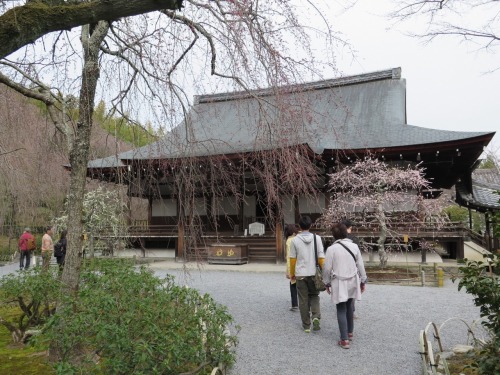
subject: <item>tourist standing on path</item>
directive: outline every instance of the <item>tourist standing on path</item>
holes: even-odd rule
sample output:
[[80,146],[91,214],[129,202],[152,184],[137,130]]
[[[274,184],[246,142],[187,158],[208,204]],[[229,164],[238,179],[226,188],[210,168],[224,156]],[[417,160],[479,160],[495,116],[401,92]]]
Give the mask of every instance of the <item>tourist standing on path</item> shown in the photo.
[[324,250],[322,241],[320,236],[308,232],[313,222],[309,216],[302,216],[299,221],[299,225],[301,232],[292,239],[290,247],[290,277],[292,281],[296,280],[298,294],[299,308],[303,328],[306,333],[310,333],[311,319],[312,316],[313,331],[318,331],[320,328],[320,322],[321,316],[319,291],[315,288],[314,278],[316,267],[315,246],[317,251],[318,262],[321,268],[324,261]]
[[[356,236],[352,234],[352,230],[353,224],[349,219],[345,219],[340,222],[345,225],[347,230],[347,238],[351,239],[353,243],[357,245],[360,250],[361,250],[359,238]],[[356,314],[355,303],[355,299],[353,299],[352,302],[353,315],[354,319],[358,319],[358,315]]]
[[366,278],[367,279],[363,261],[358,246],[353,243],[351,239],[347,238],[347,229],[345,225],[341,223],[335,223],[332,228],[332,232],[333,236],[336,241],[327,249],[323,273],[323,279],[326,285],[326,292],[331,295],[332,302],[336,304],[338,325],[340,333],[340,340],[338,343],[343,349],[349,349],[353,337],[354,325],[352,303],[353,299],[361,300],[361,294],[365,289]]
[[290,248],[292,240],[298,232],[298,227],[294,224],[288,224],[285,229],[286,245],[286,278],[290,280],[290,284],[291,304],[290,311],[298,311],[298,300],[296,280],[291,280],[290,273]]
[[18,246],[20,253],[20,269],[28,269],[30,265],[31,252],[36,248],[35,241],[35,237],[31,233],[31,228],[26,227],[23,233],[20,237],[18,242]]
[[52,226],[48,226],[45,233],[42,238],[41,254],[42,256],[42,270],[48,270],[50,264],[50,260],[54,249],[54,246],[52,238],[53,232],[53,228]]
[[63,230],[60,235],[60,238],[54,249],[54,255],[56,258],[57,263],[59,267],[59,271],[62,271],[64,264],[67,246],[67,240],[66,238],[67,234],[67,230]]

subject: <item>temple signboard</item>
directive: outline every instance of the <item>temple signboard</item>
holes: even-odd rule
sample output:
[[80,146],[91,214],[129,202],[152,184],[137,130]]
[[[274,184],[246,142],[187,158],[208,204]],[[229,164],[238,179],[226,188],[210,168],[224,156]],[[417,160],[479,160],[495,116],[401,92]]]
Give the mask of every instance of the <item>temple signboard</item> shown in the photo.
[[208,250],[208,264],[244,264],[248,263],[248,244],[212,244]]

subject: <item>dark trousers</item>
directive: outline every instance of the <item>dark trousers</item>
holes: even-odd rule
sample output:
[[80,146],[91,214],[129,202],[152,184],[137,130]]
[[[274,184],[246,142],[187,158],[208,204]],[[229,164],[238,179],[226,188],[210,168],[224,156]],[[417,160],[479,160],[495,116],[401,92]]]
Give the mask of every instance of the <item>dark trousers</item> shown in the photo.
[[[22,251],[21,249],[20,254],[20,269],[28,269],[30,265],[30,251]],[[27,260],[24,262],[25,258]]]
[[293,308],[294,307],[298,307],[298,303],[297,288],[297,284],[295,283],[290,283],[291,302]]
[[64,254],[61,256],[56,257],[56,260],[59,267],[59,270],[62,271],[64,264],[65,258],[65,254]]
[[299,309],[302,321],[303,329],[309,329],[311,324],[311,316],[313,320],[314,318],[321,319],[320,304],[320,300],[319,293],[316,289],[314,282],[314,276],[307,276],[309,277],[297,278],[297,285],[299,305]]
[[346,302],[342,302],[336,305],[337,311],[337,317],[341,340],[348,340],[348,333],[353,333],[354,326],[353,315],[353,298],[346,300]]

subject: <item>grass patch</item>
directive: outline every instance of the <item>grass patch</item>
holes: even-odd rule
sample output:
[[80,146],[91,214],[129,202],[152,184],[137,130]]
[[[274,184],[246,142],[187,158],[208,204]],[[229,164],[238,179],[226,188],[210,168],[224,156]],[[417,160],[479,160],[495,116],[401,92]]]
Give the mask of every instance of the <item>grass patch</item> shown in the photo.
[[[24,375],[37,374],[39,375],[54,374],[56,373],[48,363],[46,352],[46,348],[35,347],[28,345],[13,345],[10,332],[4,326],[0,324],[0,374],[15,374]],[[0,316],[10,319],[20,316],[20,311],[17,307],[9,306],[2,306],[0,309]]]

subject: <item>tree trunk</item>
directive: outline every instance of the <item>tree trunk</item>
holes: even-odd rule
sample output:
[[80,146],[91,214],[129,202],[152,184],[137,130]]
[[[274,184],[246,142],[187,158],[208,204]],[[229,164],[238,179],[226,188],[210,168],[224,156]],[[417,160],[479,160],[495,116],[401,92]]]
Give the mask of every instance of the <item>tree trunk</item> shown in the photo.
[[[99,48],[109,28],[109,24],[105,21],[100,21],[91,32],[89,25],[82,26],[82,43],[84,51],[84,62],[80,94],[79,111],[79,118],[73,143],[70,150],[71,173],[70,178],[70,190],[68,198],[68,245],[62,277],[62,287],[65,294],[77,295],[83,256],[83,224],[82,220],[83,204],[86,182],[87,168],[93,117],[95,93],[100,71],[99,62]],[[49,350],[51,360],[58,360],[60,356],[58,344],[53,342]],[[74,355],[78,354],[76,349]],[[60,324],[65,324],[62,320]]]
[[48,5],[43,2],[34,1],[11,9],[0,16],[0,58],[4,58],[18,49],[35,41],[42,36],[51,32],[66,30],[87,24],[94,24],[101,20],[113,21],[121,18],[165,9],[176,10],[181,8],[182,0],[108,0],[106,1],[78,2],[64,2],[60,5]]
[[385,250],[385,243],[387,236],[387,221],[383,207],[382,201],[379,198],[378,201],[376,214],[379,222],[380,228],[380,235],[377,242],[378,246],[378,251],[380,263],[380,266],[382,269],[386,267],[388,258],[387,253]]
[[82,243],[83,225],[82,221],[83,203],[85,190],[88,159],[96,88],[99,77],[99,48],[109,28],[109,24],[102,20],[89,35],[89,25],[82,27],[82,41],[84,52],[84,63],[82,75],[82,84],[80,92],[79,111],[80,118],[77,124],[76,133],[70,152],[71,173],[70,178],[70,190],[68,198],[68,246],[62,278],[63,286],[69,293],[76,293],[78,289],[79,279],[83,255]]

